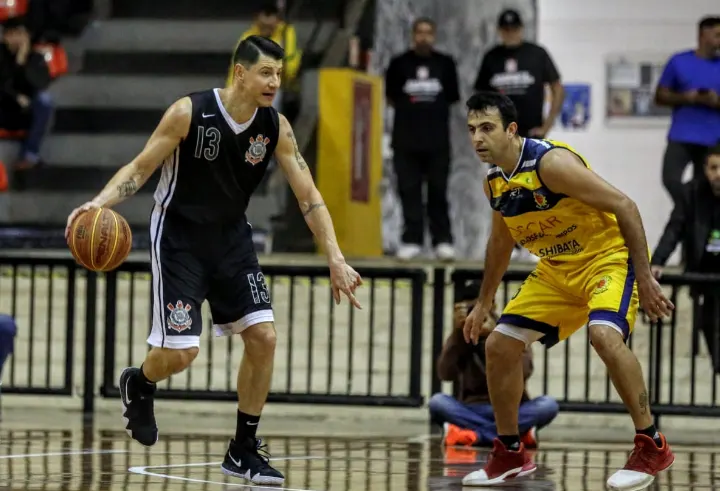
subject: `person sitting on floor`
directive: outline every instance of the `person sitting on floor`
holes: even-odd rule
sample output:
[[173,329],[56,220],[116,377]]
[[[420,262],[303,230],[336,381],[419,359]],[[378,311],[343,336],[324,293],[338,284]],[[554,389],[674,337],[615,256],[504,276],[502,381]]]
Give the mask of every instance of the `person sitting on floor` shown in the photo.
[[23,142],[19,161],[16,165],[16,169],[26,169],[34,167],[40,160],[40,150],[43,139],[49,127],[53,113],[52,99],[46,90],[51,82],[50,72],[43,55],[32,48],[30,33],[24,24],[25,18],[10,18],[3,23],[2,43],[0,45],[0,128],[10,131],[27,130],[27,134]]
[[10,315],[0,314],[0,376],[2,373],[3,366],[6,360],[13,351],[14,345],[14,340],[16,333],[16,325],[14,320]]
[[[1,386],[3,366],[8,357],[14,351],[14,340],[16,333],[16,325],[14,320],[11,316],[0,314],[0,397],[1,395]],[[1,417],[1,408],[0,410],[0,419]]]
[[[442,393],[434,394],[429,402],[429,409],[432,421],[445,427],[444,444],[450,446],[459,445],[482,446],[491,446],[493,439],[497,437],[493,408],[490,403],[485,370],[485,344],[482,338],[477,346],[466,342],[463,335],[463,326],[467,316],[474,306],[479,290],[479,282],[470,282],[461,289],[455,301],[453,322],[454,328],[444,345],[437,363],[438,376],[444,381],[454,382],[458,398]],[[559,410],[558,404],[551,396],[541,396],[531,399],[525,389],[519,410],[519,430],[526,448],[537,448],[537,430],[550,424],[557,415]],[[525,381],[531,376],[533,370],[532,351],[528,347],[523,355],[523,370]],[[497,314],[493,312],[486,322],[497,322]]]

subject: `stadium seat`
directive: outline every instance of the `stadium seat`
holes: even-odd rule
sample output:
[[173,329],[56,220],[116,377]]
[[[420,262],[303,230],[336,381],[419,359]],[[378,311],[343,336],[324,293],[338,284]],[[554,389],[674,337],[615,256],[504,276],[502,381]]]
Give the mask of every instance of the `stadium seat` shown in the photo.
[[6,167],[2,161],[0,161],[0,192],[5,192],[8,190],[9,186],[9,181]]
[[43,43],[34,46],[35,50],[43,54],[48,65],[51,78],[55,79],[68,73],[68,60],[67,53],[61,44]]
[[0,22],[4,21],[10,18],[21,16],[25,15],[28,10],[28,0],[0,0]]
[[28,132],[25,130],[8,130],[0,128],[0,140],[18,140],[24,138]]

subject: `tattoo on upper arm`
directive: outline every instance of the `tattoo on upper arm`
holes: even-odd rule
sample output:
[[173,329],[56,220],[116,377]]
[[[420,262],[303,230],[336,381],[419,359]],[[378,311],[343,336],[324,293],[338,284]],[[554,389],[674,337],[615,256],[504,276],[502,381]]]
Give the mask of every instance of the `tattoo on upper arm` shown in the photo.
[[122,183],[117,187],[119,196],[122,198],[128,197],[135,194],[137,192],[138,188],[137,184],[133,178]]
[[293,143],[295,153],[295,157],[300,170],[304,170],[307,168],[307,164],[301,154],[296,140],[292,131],[288,131],[286,135],[290,138]]
[[307,216],[308,215],[315,210],[322,207],[326,207],[324,203],[320,202],[321,203],[303,203],[301,206],[303,212],[303,216]]

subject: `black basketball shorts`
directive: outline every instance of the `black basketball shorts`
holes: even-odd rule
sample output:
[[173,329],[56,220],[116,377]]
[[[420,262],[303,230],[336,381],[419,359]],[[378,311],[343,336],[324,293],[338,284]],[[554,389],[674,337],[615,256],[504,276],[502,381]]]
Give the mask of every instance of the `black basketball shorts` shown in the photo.
[[246,223],[199,225],[162,211],[157,205],[151,216],[152,303],[152,328],[147,341],[151,346],[178,349],[199,347],[203,324],[201,309],[204,300],[208,301],[216,336],[236,334],[256,324],[274,321],[269,292],[254,249],[251,226]]

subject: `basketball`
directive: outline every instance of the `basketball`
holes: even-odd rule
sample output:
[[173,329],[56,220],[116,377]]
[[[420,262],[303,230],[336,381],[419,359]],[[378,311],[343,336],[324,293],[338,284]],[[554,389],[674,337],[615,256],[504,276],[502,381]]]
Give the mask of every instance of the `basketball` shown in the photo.
[[78,215],[72,224],[71,231],[68,240],[68,245],[73,256],[79,264],[92,271],[99,272],[112,271],[125,261],[130,252],[132,244],[132,233],[126,220],[113,210],[106,208],[96,208],[85,211]]

